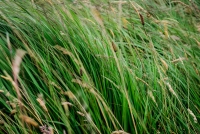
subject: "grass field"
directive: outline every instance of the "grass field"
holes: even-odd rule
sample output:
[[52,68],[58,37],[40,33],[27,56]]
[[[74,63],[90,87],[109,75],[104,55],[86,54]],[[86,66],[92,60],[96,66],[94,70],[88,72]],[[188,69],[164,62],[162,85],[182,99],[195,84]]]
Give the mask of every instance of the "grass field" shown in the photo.
[[132,0],[128,1],[100,0],[0,0],[0,134],[95,134],[187,134],[200,134],[200,17],[200,0]]

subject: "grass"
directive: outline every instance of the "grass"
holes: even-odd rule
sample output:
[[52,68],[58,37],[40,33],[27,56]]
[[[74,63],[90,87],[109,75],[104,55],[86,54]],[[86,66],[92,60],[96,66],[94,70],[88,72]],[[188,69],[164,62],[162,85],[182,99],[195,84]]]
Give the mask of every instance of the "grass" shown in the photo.
[[198,0],[186,1],[157,0],[113,1],[104,0],[98,1],[85,1],[73,0],[69,1],[59,0],[22,0],[18,1],[8,0],[2,0],[0,4],[0,105],[0,134],[17,134],[42,133],[46,134],[61,133],[75,134],[82,133],[104,133],[121,134],[130,133],[134,134],[149,133],[192,133],[200,134],[200,89],[200,25],[199,15],[200,9],[200,4]]

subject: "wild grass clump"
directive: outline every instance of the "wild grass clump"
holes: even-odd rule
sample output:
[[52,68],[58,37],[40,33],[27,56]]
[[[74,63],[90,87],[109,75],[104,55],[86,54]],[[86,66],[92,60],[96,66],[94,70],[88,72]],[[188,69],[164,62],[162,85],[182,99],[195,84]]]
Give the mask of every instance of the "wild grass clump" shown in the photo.
[[76,134],[81,133],[123,134],[132,133],[200,133],[200,83],[200,22],[199,18],[200,4],[197,0],[188,1],[184,0],[180,1],[151,0],[119,1],[104,0],[100,1],[78,0],[71,1],[57,0],[22,0],[18,1],[8,0],[2,0],[0,4],[0,105],[0,133],[18,134],[41,133],[47,134],[60,133]]

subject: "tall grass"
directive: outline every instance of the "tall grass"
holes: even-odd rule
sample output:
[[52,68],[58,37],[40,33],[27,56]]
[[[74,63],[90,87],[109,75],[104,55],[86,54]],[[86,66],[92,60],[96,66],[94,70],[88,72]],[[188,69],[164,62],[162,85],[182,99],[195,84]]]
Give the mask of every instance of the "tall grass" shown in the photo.
[[110,1],[106,0],[96,1],[88,0],[84,1],[78,0],[71,1],[57,0],[22,0],[18,1],[8,0],[2,0],[0,4],[0,95],[0,133],[18,134],[41,133],[49,134],[58,133],[66,133],[70,134],[85,133],[107,133],[118,134],[133,133],[137,134],[144,133],[200,133],[200,127],[199,123],[200,117],[200,63],[200,19],[199,21],[200,4],[197,0],[189,1],[184,0],[180,1],[160,0]]

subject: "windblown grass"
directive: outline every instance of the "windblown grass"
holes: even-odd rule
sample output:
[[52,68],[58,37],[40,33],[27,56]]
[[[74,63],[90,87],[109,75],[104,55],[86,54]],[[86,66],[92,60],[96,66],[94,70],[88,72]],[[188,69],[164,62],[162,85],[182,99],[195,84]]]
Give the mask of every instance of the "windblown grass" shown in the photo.
[[200,71],[200,3],[196,0],[188,1],[184,0],[180,1],[160,0],[110,1],[105,0],[100,1],[78,0],[71,1],[57,0],[22,0],[18,1],[8,0],[2,0],[0,4],[0,105],[0,133],[18,134],[41,133],[49,134],[60,133],[76,134],[81,133],[123,134],[128,133],[200,133]]

